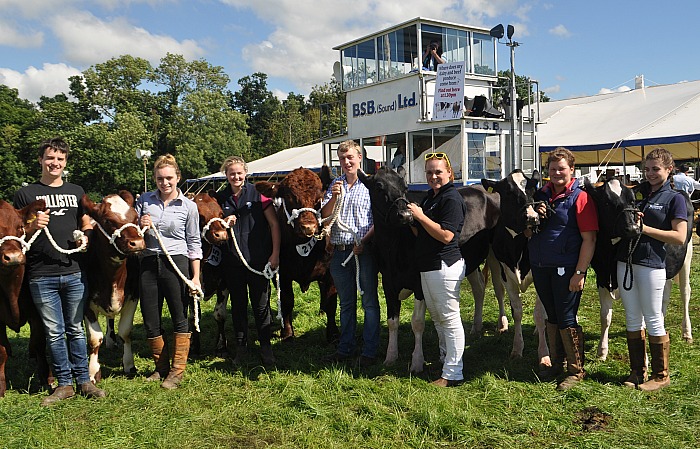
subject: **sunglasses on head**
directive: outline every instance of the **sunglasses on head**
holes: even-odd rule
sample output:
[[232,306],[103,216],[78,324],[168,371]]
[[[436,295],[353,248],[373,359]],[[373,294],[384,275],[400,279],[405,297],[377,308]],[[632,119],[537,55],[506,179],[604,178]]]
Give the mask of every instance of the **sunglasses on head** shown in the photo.
[[450,161],[446,153],[442,152],[430,152],[425,154],[425,160],[427,161],[432,159],[445,160],[448,167],[451,167]]

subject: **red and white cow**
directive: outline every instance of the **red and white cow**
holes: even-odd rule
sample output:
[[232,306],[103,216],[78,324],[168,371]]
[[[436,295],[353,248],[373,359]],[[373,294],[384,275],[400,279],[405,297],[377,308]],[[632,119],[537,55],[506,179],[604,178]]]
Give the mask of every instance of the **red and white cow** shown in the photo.
[[89,347],[89,367],[90,377],[93,382],[98,382],[101,377],[98,355],[104,336],[98,320],[100,314],[112,319],[119,314],[118,335],[123,344],[123,371],[128,375],[136,375],[130,335],[133,325],[133,319],[138,303],[138,266],[135,259],[127,265],[127,257],[137,255],[146,248],[143,235],[137,224],[137,214],[133,207],[134,201],[133,197],[129,192],[122,191],[107,196],[97,205],[86,194],[81,201],[86,213],[96,222],[86,255],[87,259],[86,267],[90,294],[85,312],[86,335]]
[[6,326],[16,332],[20,331],[21,326],[29,322],[31,329],[29,348],[30,356],[36,357],[38,366],[38,373],[41,383],[45,386],[51,383],[49,368],[46,357],[46,345],[43,325],[39,316],[36,311],[27,287],[23,285],[26,259],[25,254],[27,241],[24,231],[25,224],[36,218],[37,212],[45,210],[45,200],[38,200],[31,203],[21,210],[17,210],[5,201],[0,200],[0,397],[4,397],[6,389],[5,367],[8,357],[11,353],[11,348],[6,332]]

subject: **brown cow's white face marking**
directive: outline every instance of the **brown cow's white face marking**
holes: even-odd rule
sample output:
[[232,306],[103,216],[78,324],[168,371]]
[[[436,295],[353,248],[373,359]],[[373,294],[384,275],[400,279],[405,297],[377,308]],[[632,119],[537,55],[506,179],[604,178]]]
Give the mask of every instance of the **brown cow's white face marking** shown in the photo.
[[120,196],[116,195],[108,198],[106,201],[110,206],[110,210],[124,220],[127,220],[127,214],[129,210],[128,204]]

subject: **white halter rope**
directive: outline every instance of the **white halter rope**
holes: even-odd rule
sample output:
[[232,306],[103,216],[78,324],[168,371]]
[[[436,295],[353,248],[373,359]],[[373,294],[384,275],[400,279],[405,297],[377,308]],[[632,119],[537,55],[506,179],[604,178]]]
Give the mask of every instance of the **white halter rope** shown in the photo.
[[227,221],[219,217],[213,217],[213,218],[209,220],[205,226],[203,228],[201,234],[201,238],[210,244],[214,244],[208,240],[206,236],[207,233],[214,222],[220,222],[225,229],[229,229],[231,227],[230,226]]
[[278,312],[276,317],[281,323],[283,320],[281,309],[281,295],[279,279],[279,267],[273,270],[269,262],[265,266],[262,272],[252,268],[246,260],[241,251],[234,232],[232,230],[231,234],[233,243],[239,258],[247,269],[253,273],[264,277],[269,280],[274,278],[275,282],[275,286],[277,293],[277,304]]
[[85,252],[88,244],[87,240],[83,238],[85,234],[80,230],[73,230],[73,239],[76,241],[81,240],[81,244],[77,247],[73,249],[64,249],[59,246],[54,239],[48,228],[49,227],[45,227],[35,233],[31,240],[32,241],[36,238],[41,231],[44,231],[49,241],[56,250],[61,253],[68,255],[73,254],[79,252]]
[[132,227],[136,228],[139,236],[143,237],[147,229],[146,227],[140,228],[135,224],[131,223],[127,223],[122,226],[114,231],[111,236],[108,234],[98,222],[95,222],[98,228],[102,233],[109,241],[109,242],[120,254],[125,255],[125,253],[121,251],[115,243],[117,238],[121,237],[121,232],[128,227]]
[[203,299],[204,295],[202,289],[184,275],[177,266],[167,250],[160,233],[153,223],[149,228],[154,231],[154,234],[164,254],[179,277],[186,284],[190,290],[196,292],[190,295],[194,298],[194,325],[197,332],[200,332],[199,321],[199,302]]
[[33,236],[28,240],[30,241],[25,241],[26,233],[23,234],[22,237],[18,237],[10,235],[4,237],[0,239],[0,246],[6,242],[11,240],[16,241],[21,244],[22,248],[22,253],[25,254],[30,248],[32,244],[40,234],[41,230],[35,232]]
[[[339,229],[342,231],[351,233],[356,246],[360,245],[361,241],[356,232],[340,219],[340,211],[342,210],[343,202],[345,197],[343,188],[341,192],[335,203],[331,213],[324,221],[328,219],[328,224],[325,225],[321,233],[321,239],[325,235],[329,235],[332,226],[337,224]],[[359,255],[352,253],[341,264],[344,268],[354,255],[356,267],[356,287],[360,295],[364,294],[360,284],[360,272]]]
[[316,217],[319,224],[323,222],[320,211],[313,208],[308,208],[308,207],[296,209],[292,209],[291,215],[288,211],[286,206],[286,202],[282,198],[282,206],[287,218],[287,224],[292,225],[293,227],[293,222],[297,219],[302,212],[309,212],[313,213]]

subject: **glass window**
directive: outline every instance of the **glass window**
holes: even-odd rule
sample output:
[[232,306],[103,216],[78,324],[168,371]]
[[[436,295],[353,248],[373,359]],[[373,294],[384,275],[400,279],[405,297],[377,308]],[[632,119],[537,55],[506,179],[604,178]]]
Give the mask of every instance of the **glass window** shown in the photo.
[[375,46],[375,40],[373,39],[342,50],[343,72],[343,87],[347,89],[363,85],[377,81],[376,77],[377,73],[377,66]]
[[379,80],[395,78],[411,72],[415,60],[417,65],[418,54],[416,27],[415,25],[386,34],[377,38],[377,53],[379,64]]
[[484,178],[491,179],[501,179],[501,173],[500,142],[499,136],[475,133],[468,133],[467,145],[468,159],[468,179],[480,179]]
[[479,74],[492,75],[496,75],[495,52],[494,38],[489,35],[478,33],[473,33],[473,47],[474,69],[474,73]]
[[443,152],[448,156],[454,175],[456,184],[462,184],[462,150],[461,127],[458,125],[434,129],[434,146],[436,152]]
[[419,183],[426,184],[425,171],[424,169],[425,165],[424,155],[432,148],[432,129],[427,130],[422,130],[409,133],[409,153],[411,156],[411,161],[409,173],[410,177],[409,178],[411,183]]
[[385,136],[378,136],[374,137],[362,138],[362,151],[363,155],[362,166],[362,170],[367,174],[374,174],[378,168],[386,164],[384,146]]
[[406,164],[406,137],[404,133],[385,136],[385,152],[386,160],[390,162],[386,166],[395,170],[407,180],[407,174],[408,164]]
[[[448,62],[469,61],[469,44],[468,35],[467,31],[450,28],[423,24],[421,28],[422,36],[421,57],[423,57],[428,46],[433,42],[437,42],[440,46],[442,58]],[[429,67],[424,62],[423,67]]]

